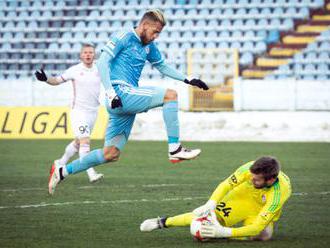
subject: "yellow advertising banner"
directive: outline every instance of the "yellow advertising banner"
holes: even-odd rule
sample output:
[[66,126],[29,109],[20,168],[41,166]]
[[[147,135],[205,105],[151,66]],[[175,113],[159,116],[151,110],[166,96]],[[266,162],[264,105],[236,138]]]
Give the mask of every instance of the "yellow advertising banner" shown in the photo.
[[[0,107],[0,139],[72,139],[74,136],[71,128],[70,115],[70,108],[66,107]],[[103,139],[108,119],[108,115],[104,107],[100,107],[97,119],[91,137],[93,139]]]

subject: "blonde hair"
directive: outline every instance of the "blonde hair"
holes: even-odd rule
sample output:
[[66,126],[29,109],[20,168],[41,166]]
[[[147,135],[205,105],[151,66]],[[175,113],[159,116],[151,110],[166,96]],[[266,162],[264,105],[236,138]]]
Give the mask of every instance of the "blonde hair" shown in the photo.
[[141,20],[142,23],[145,20],[150,20],[152,21],[161,23],[164,27],[166,24],[166,20],[163,13],[160,9],[153,9],[146,11]]

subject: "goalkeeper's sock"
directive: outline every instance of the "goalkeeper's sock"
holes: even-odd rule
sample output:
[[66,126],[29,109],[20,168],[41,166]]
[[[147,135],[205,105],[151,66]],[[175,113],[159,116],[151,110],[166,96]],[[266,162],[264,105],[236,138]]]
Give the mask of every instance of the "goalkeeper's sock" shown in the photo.
[[168,217],[165,222],[165,226],[168,227],[173,227],[186,226],[190,226],[191,223],[194,217],[193,213],[189,212],[191,213],[187,213],[179,215],[172,217]]
[[168,102],[165,102],[163,106],[163,118],[166,126],[168,138],[169,147],[169,151],[171,152],[177,150],[180,145],[179,138],[179,130],[178,109],[178,102],[176,101],[172,101]]
[[103,149],[97,149],[92,151],[82,158],[74,160],[74,161],[66,165],[66,168],[69,174],[75,174],[88,169],[89,168],[102,164],[106,162],[106,160],[104,157]]
[[59,163],[62,164],[66,164],[70,159],[72,157],[78,152],[78,147],[75,142],[76,141],[72,141],[71,143],[66,146],[65,151],[63,155],[59,160]]

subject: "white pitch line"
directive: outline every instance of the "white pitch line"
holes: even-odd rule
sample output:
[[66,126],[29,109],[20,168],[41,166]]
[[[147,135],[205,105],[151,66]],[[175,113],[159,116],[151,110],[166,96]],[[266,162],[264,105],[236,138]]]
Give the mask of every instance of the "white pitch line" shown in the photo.
[[27,205],[7,206],[0,206],[0,209],[10,209],[17,208],[15,209],[36,208],[43,207],[56,206],[75,205],[79,205],[100,204],[113,204],[132,203],[136,203],[143,202],[141,203],[148,202],[158,202],[179,201],[184,201],[200,199],[205,199],[205,197],[187,197],[183,198],[168,198],[156,200],[157,199],[143,199],[127,200],[129,199],[108,201],[103,200],[99,201],[89,201],[73,202],[53,203],[44,203]]
[[[103,204],[112,204],[133,203],[158,202],[180,201],[188,201],[202,199],[207,200],[207,197],[203,196],[199,196],[197,197],[182,197],[158,199],[135,199],[131,200],[127,199],[119,200],[105,201],[107,200],[95,201],[83,201],[73,202],[45,203],[25,205],[7,206],[0,206],[0,210],[3,209],[15,209],[36,208],[43,207],[56,206],[77,205]],[[291,194],[294,196],[320,195],[329,195],[330,191],[327,191],[323,192],[314,192],[310,193],[304,192],[298,192]]]
[[[151,188],[170,187],[178,187],[182,186],[187,187],[193,186],[195,184],[154,184],[134,185],[130,184],[126,185],[124,184],[122,185],[112,185],[104,186],[100,185],[82,186],[76,188],[81,189],[91,189],[110,188],[135,188],[139,187],[146,188]],[[47,191],[47,186],[44,188],[27,188],[7,189],[0,189],[0,192],[10,192],[29,191]]]

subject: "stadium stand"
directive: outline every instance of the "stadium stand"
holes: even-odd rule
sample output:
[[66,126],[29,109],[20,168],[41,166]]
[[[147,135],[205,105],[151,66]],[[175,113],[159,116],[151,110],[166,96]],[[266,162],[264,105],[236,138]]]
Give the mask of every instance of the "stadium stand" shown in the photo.
[[[86,0],[46,1],[24,0],[2,0],[0,4],[0,34],[1,78],[17,78],[21,76],[31,76],[33,71],[41,66],[45,67],[53,73],[57,73],[78,61],[77,53],[82,42],[91,42],[95,44],[98,52],[107,41],[112,32],[135,26],[146,8],[156,7],[163,10],[168,20],[168,25],[157,42],[169,62],[178,69],[187,69],[187,51],[192,48],[214,48],[237,49],[239,53],[239,60],[241,75],[248,78],[296,76],[302,79],[307,78],[306,70],[311,73],[313,78],[324,79],[330,79],[329,62],[329,41],[330,5],[328,0],[165,0],[121,0],[100,0],[96,1]],[[150,79],[159,78],[159,74],[147,67],[142,77]],[[317,65],[322,60],[322,66]],[[302,70],[293,70],[297,67]],[[309,55],[312,50],[314,55]]]

